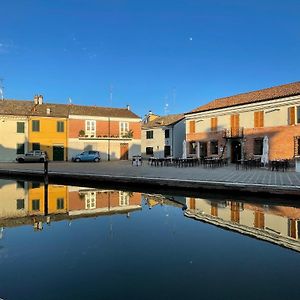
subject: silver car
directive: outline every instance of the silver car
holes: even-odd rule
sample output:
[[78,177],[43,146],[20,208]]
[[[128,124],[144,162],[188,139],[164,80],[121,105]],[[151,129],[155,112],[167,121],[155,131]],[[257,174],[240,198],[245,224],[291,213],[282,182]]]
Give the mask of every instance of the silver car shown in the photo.
[[45,152],[43,151],[38,150],[34,150],[22,155],[18,155],[16,159],[16,161],[20,163],[29,162],[43,162],[46,160],[47,156]]

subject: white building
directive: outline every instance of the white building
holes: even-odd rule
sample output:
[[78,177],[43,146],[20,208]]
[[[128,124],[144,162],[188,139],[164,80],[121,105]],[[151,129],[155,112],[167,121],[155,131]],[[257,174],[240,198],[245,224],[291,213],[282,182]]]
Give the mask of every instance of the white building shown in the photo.
[[150,157],[152,156],[160,158],[171,156],[176,157],[182,157],[183,147],[183,141],[185,138],[185,129],[184,114],[174,114],[161,117],[157,117],[153,120],[146,123],[142,125],[142,132],[141,141],[142,147],[141,151],[143,157]]

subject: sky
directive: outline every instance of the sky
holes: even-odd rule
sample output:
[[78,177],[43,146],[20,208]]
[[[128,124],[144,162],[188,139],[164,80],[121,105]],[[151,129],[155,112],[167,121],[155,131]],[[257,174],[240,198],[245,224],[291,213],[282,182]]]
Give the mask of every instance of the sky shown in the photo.
[[0,0],[0,77],[3,81],[5,99],[31,100],[35,94],[42,94],[46,103],[67,103],[70,96],[73,104],[124,107],[128,104],[133,112],[142,117],[150,110],[159,115],[187,112],[216,98],[223,97],[300,80],[300,0],[294,0],[223,0],[105,0]]

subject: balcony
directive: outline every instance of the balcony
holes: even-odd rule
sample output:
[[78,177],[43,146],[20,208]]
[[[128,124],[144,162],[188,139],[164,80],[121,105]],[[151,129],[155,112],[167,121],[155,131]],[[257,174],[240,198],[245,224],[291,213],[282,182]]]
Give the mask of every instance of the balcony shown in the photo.
[[242,138],[244,137],[244,129],[243,127],[239,127],[237,128],[223,129],[223,138],[227,139]]
[[91,136],[86,135],[84,136],[79,136],[78,139],[81,140],[132,140],[132,137],[118,136],[117,135],[115,136],[111,135],[113,136],[97,136],[89,135]]

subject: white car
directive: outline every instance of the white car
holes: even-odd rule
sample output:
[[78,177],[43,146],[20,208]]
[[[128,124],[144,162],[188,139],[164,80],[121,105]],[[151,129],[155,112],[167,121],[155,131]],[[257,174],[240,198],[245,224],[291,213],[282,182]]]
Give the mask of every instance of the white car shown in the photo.
[[38,150],[34,150],[22,155],[18,155],[16,159],[16,161],[20,163],[29,162],[43,162],[46,160],[47,156],[45,152],[43,151]]

